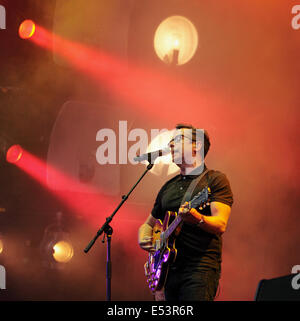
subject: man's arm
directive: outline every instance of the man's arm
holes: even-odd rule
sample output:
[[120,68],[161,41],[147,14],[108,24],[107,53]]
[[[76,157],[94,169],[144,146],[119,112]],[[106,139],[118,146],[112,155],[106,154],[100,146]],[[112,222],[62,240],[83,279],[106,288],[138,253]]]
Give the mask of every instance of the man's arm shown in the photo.
[[206,216],[199,213],[196,209],[192,209],[187,211],[188,204],[187,202],[181,207],[180,211],[183,211],[184,215],[184,220],[193,224],[197,224],[201,228],[207,232],[219,235],[221,235],[225,232],[228,222],[231,211],[231,207],[229,205],[219,202],[210,202],[211,216]]
[[147,251],[151,251],[153,248],[152,244],[153,236],[153,228],[156,222],[156,219],[150,214],[146,220],[145,223],[140,226],[138,233],[138,242],[141,248]]

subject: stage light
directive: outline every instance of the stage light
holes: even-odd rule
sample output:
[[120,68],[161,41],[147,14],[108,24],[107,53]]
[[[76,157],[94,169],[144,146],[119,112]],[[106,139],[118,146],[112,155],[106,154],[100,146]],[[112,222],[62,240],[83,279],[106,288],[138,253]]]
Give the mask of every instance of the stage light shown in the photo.
[[54,252],[53,255],[54,259],[58,262],[62,263],[66,263],[70,261],[72,259],[74,252],[72,245],[69,242],[65,241],[58,241],[53,247]]
[[0,239],[0,254],[2,254],[4,249],[4,244],[2,239]]
[[62,224],[61,217],[62,216],[61,212],[58,212],[56,218],[56,222],[46,227],[40,249],[43,259],[43,263],[45,267],[52,268],[63,268],[65,264],[69,262],[73,258],[74,250],[70,238],[69,233],[65,229]]
[[6,161],[10,163],[17,163],[21,158],[23,154],[23,150],[21,146],[19,145],[13,145],[7,150],[6,155]]
[[34,35],[36,27],[34,22],[33,21],[28,19],[28,20],[23,21],[20,25],[19,30],[19,36],[23,39],[28,39],[32,37]]
[[154,45],[155,51],[159,58],[166,63],[169,64],[181,65],[187,63],[194,55],[198,46],[198,36],[197,31],[195,27],[191,21],[184,17],[180,16],[172,16],[162,21],[158,27],[155,33],[154,40]]

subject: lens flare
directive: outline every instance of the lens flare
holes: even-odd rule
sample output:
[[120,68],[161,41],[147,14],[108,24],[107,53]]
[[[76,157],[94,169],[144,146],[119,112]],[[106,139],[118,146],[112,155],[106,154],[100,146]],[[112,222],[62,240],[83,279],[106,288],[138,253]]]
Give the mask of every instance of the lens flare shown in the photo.
[[31,20],[26,20],[22,22],[19,28],[19,34],[20,38],[24,39],[28,39],[32,37],[34,35],[36,27],[34,22]]
[[54,245],[53,248],[54,251],[53,256],[56,261],[60,263],[66,263],[70,261],[72,259],[74,252],[72,245],[69,242],[65,241],[60,241]]

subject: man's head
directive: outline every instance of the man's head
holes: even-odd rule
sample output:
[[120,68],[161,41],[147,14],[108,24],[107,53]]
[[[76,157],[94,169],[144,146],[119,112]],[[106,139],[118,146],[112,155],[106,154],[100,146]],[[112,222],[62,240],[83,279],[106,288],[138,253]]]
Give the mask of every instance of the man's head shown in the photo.
[[173,161],[178,165],[182,164],[185,165],[193,165],[196,161],[198,165],[203,162],[204,159],[207,154],[210,147],[210,142],[208,134],[206,130],[196,128],[191,125],[183,124],[176,125],[173,137],[169,144],[171,148],[172,155]]

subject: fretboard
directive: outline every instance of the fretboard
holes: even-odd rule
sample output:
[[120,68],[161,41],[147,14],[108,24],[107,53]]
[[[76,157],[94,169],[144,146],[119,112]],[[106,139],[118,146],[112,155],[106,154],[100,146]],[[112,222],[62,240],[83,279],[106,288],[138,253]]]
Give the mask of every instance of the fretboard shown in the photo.
[[165,232],[164,233],[164,238],[166,239],[170,238],[169,237],[174,231],[180,223],[182,220],[182,219],[181,215],[177,215],[177,216],[169,226]]

